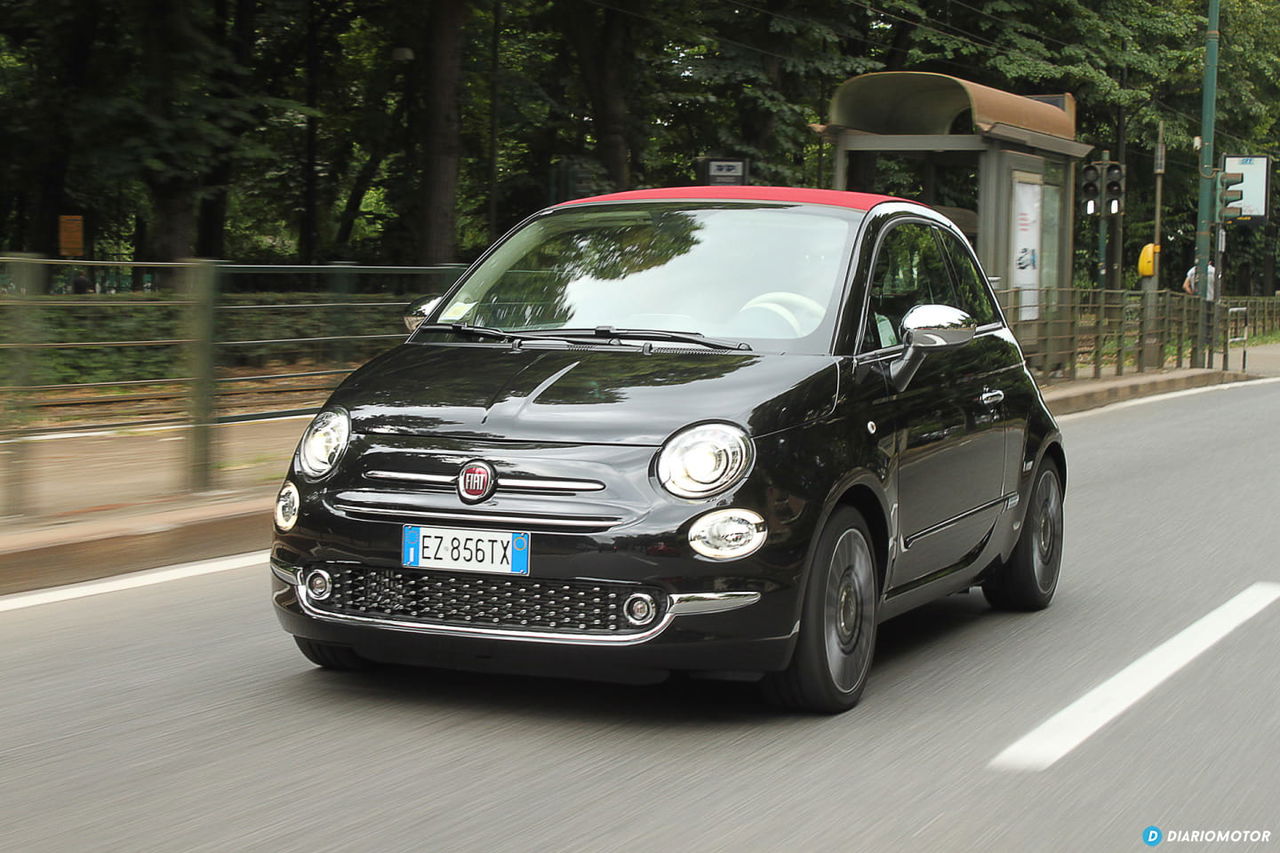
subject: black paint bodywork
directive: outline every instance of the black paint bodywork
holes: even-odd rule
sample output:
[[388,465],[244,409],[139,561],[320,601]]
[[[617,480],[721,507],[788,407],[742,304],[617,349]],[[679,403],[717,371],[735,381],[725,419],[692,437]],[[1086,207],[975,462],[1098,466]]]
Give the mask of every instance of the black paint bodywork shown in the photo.
[[[811,546],[835,506],[852,503],[867,519],[875,535],[884,619],[981,580],[983,572],[1008,557],[1018,537],[1036,466],[1048,455],[1066,473],[1059,432],[1004,322],[981,328],[972,343],[929,357],[905,391],[895,390],[888,367],[902,347],[858,355],[867,307],[865,287],[879,236],[897,219],[921,219],[958,233],[948,221],[919,204],[885,202],[868,211],[849,268],[844,310],[828,355],[703,350],[689,347],[578,346],[549,342],[522,346],[417,335],[356,371],[328,401],[351,413],[352,439],[334,474],[313,483],[294,464],[288,476],[301,491],[301,520],[288,534],[277,531],[272,551],[274,603],[284,628],[297,636],[348,646],[368,659],[447,667],[653,680],[672,669],[760,673],[785,668],[794,649]],[[759,602],[730,612],[682,616],[643,644],[605,646],[451,636],[317,620],[299,608],[295,589],[279,575],[333,562],[400,568],[400,519],[361,513],[358,508],[467,511],[455,493],[374,482],[365,473],[379,468],[454,475],[463,462],[486,459],[501,476],[574,478],[605,483],[603,491],[571,495],[497,494],[472,510],[563,518],[615,518],[597,530],[534,530],[534,573],[543,579],[602,578],[651,584],[673,593],[735,590],[760,592]],[[757,456],[748,476],[728,492],[704,501],[684,500],[668,494],[655,479],[655,459],[664,441],[686,425],[709,420],[736,422],[753,437]],[[686,536],[692,520],[715,507],[746,507],[766,517],[769,539],[759,552],[739,560],[718,563],[693,553]],[[1005,393],[1001,404],[984,408],[977,398],[995,388]]]

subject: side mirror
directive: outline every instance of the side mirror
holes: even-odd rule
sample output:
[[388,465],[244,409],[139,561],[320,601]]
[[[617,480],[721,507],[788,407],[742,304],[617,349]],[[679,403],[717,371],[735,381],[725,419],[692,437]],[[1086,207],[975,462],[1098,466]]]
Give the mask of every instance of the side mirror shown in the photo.
[[418,299],[410,303],[406,308],[403,315],[403,321],[407,330],[412,333],[435,308],[441,297],[437,296],[427,296]]
[[912,307],[902,319],[901,339],[906,347],[901,357],[890,364],[890,377],[899,392],[904,391],[928,354],[958,347],[970,342],[975,335],[977,324],[969,314],[956,308],[944,305],[929,304]]

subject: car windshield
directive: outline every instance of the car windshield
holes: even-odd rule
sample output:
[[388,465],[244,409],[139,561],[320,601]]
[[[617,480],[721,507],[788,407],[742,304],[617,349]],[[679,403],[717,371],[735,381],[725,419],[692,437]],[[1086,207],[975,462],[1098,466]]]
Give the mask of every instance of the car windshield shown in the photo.
[[828,352],[856,230],[864,214],[850,209],[747,202],[663,202],[563,207],[534,220],[508,237],[442,302],[431,322],[527,333],[588,332],[605,327],[624,340],[629,331],[691,333],[725,341],[742,341],[756,349]]

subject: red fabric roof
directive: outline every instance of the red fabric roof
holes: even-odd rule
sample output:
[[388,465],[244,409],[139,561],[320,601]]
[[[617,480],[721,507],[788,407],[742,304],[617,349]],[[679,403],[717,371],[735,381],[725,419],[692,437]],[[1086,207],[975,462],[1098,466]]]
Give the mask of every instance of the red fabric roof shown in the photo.
[[759,186],[687,186],[628,191],[566,201],[560,205],[568,205],[597,202],[668,199],[693,200],[733,200],[766,201],[830,205],[866,211],[880,202],[906,200],[884,195],[821,189]]

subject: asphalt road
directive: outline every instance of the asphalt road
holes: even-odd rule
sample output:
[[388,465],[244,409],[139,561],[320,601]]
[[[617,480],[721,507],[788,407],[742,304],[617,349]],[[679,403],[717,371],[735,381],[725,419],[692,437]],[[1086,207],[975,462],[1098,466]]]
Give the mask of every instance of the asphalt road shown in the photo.
[[315,670],[299,656],[270,613],[265,568],[240,569],[0,613],[0,851],[306,851],[1139,850],[1143,830],[1269,830],[1269,844],[1178,843],[1178,849],[1280,849],[1280,600],[1257,611],[1044,769],[1011,769],[992,760],[1115,674],[1137,685],[1148,654],[1239,594],[1279,582],[1280,382],[1126,404],[1063,419],[1070,461],[1066,550],[1057,600],[1040,615],[998,615],[977,595],[956,596],[884,626],[873,678],[858,709],[836,718],[783,714],[760,704],[750,686],[681,682],[644,688],[401,670],[349,676]]

